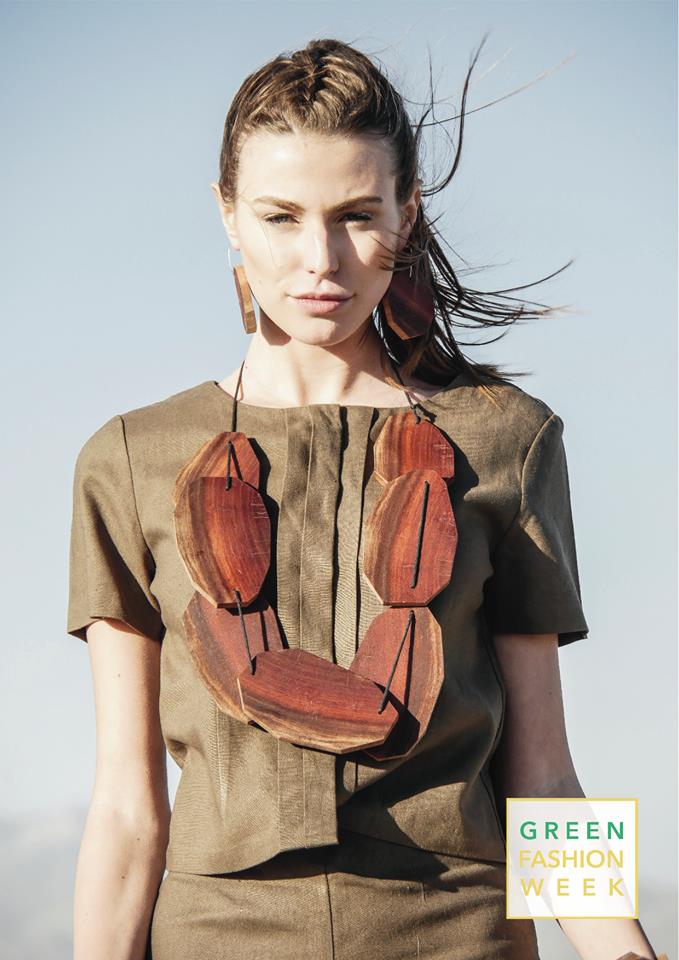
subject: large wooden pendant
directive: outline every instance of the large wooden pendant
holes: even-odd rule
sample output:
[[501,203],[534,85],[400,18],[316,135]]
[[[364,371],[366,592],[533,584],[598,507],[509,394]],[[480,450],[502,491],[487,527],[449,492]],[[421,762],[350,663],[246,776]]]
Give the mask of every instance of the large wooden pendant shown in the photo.
[[[201,476],[226,477],[228,463],[230,476],[246,482],[258,489],[260,478],[260,465],[259,460],[246,435],[241,432],[223,432],[204,443],[192,458],[186,463],[177,476],[173,491],[173,502],[176,506],[179,495],[187,483]],[[229,440],[232,446],[231,457],[229,461]]]
[[180,494],[175,510],[175,528],[178,547],[194,587],[214,604],[229,607],[237,605],[236,591],[243,606],[249,605],[259,593],[270,564],[270,519],[259,491],[234,477],[227,490],[224,477],[200,476],[187,483]]
[[374,473],[381,483],[387,483],[412,469],[432,469],[449,482],[454,476],[454,448],[442,431],[429,421],[422,419],[418,422],[410,411],[392,414],[387,420],[376,441],[374,448]]
[[[251,719],[243,712],[237,678],[242,671],[249,670],[251,659],[265,650],[285,649],[275,611],[264,598],[259,598],[249,608],[242,610],[242,622],[237,610],[215,607],[197,591],[184,611],[183,620],[188,647],[199,673],[220,709],[245,723],[252,723]],[[244,627],[247,643],[243,631]]]
[[434,425],[401,411],[389,417],[375,447],[375,474],[384,487],[366,527],[364,573],[384,604],[391,607],[372,622],[349,669],[304,650],[287,648],[275,612],[261,595],[271,556],[271,524],[259,487],[259,459],[245,434],[226,431],[206,442],[177,475],[173,491],[175,529],[178,548],[195,589],[183,618],[188,647],[198,672],[220,709],[242,722],[257,725],[279,739],[305,747],[337,754],[358,753],[377,761],[405,757],[426,733],[443,683],[443,652],[440,626],[426,606],[450,581],[457,544],[457,532],[447,482],[454,477],[454,447]]
[[352,752],[383,743],[397,722],[399,715],[395,707],[389,701],[380,713],[383,691],[371,680],[302,649],[295,648],[258,654],[255,658],[255,672],[251,675],[247,669],[237,676],[243,712],[276,737],[300,745],[339,754]]
[[444,673],[442,635],[439,623],[427,607],[411,609],[396,608],[385,611],[373,620],[359,647],[349,670],[374,681],[384,690],[389,682],[389,695],[398,705],[400,721],[383,744],[365,751],[371,758],[380,761],[406,756],[425,734],[443,683]]
[[383,604],[391,606],[426,606],[450,582],[457,543],[457,529],[446,482],[433,470],[412,470],[386,484],[366,525],[367,535],[363,564],[365,574]]

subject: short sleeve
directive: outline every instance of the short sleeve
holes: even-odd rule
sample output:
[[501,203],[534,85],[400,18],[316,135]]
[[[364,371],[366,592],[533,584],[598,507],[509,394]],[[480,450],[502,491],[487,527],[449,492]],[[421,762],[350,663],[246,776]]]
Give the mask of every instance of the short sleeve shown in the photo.
[[151,590],[155,565],[140,526],[125,438],[123,417],[116,415],[89,437],[78,454],[74,472],[69,568],[69,589],[66,633],[86,641],[85,628],[97,618],[107,617],[121,620],[149,638],[161,640],[164,630],[159,605]]
[[587,637],[589,629],[582,609],[567,463],[563,439],[563,421],[552,412],[534,438],[523,465],[521,485],[521,502],[513,521],[497,545],[491,558],[494,573],[486,583],[484,601],[492,630],[497,633],[557,633],[559,646]]

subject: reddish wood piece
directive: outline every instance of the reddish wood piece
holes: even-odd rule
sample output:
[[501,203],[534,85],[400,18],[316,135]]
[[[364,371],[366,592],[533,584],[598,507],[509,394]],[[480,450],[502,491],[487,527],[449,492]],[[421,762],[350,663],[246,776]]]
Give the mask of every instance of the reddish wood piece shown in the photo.
[[[177,475],[173,491],[175,530],[179,551],[196,591],[183,616],[187,645],[200,676],[220,709],[242,722],[255,723],[278,738],[305,747],[340,754],[362,752],[377,761],[406,756],[425,734],[443,683],[443,656],[440,626],[426,606],[450,581],[457,544],[457,531],[446,481],[454,477],[454,449],[443,433],[425,419],[418,423],[409,410],[390,416],[375,447],[375,473],[385,487],[366,526],[365,574],[383,603],[392,607],[372,623],[349,670],[304,650],[286,648],[275,612],[259,594],[270,565],[271,525],[259,486],[259,460],[245,434],[224,432],[206,442]],[[230,439],[230,486],[225,482]],[[238,614],[236,592],[240,594],[243,622]],[[382,708],[387,681],[390,692]]]
[[230,488],[226,488],[224,478],[200,476],[185,485],[174,511],[175,529],[178,548],[194,587],[214,604],[230,607],[237,604],[235,591],[239,591],[242,605],[248,606],[259,593],[270,564],[270,520],[261,496],[255,488],[238,479],[232,479]]
[[342,754],[382,744],[398,720],[398,711],[388,701],[382,713],[378,712],[384,694],[375,683],[351,671],[302,649],[295,648],[257,654],[254,676],[244,669],[237,678],[243,712],[276,737],[299,745],[334,753]]
[[[457,543],[457,529],[446,482],[433,470],[411,470],[385,486],[366,524],[367,537],[363,563],[365,575],[384,604],[391,606],[425,606],[450,582]],[[419,566],[416,559],[426,481],[429,485]],[[417,566],[416,586],[411,584]]]
[[374,447],[374,472],[379,482],[386,483],[413,469],[432,469],[449,482],[454,476],[454,449],[442,431],[429,421],[422,419],[418,422],[410,410],[393,414],[387,419]]
[[432,289],[422,278],[417,281],[410,277],[408,271],[402,269],[394,272],[387,291],[382,301],[386,322],[402,340],[408,340],[426,333],[430,328],[435,316],[435,307]]
[[260,465],[259,460],[246,435],[240,432],[223,432],[204,443],[194,455],[182,468],[176,478],[173,490],[173,502],[176,506],[180,494],[186,484],[200,476],[226,477],[226,471],[228,452],[228,441],[231,440],[233,445],[231,459],[230,475],[246,482],[255,487],[259,487],[260,475]]
[[[379,746],[364,750],[372,759],[380,761],[406,756],[425,734],[442,687],[444,676],[443,648],[440,624],[426,606],[413,609],[414,623],[408,626],[411,611],[407,608],[395,608],[384,611],[373,620],[361,643],[349,670],[376,682],[384,691],[395,661],[397,665],[389,687],[389,695],[396,701],[400,719],[385,742]],[[400,655],[396,658],[405,631],[406,635]]]
[[[244,723],[253,723],[243,711],[236,677],[243,671],[249,669],[249,659],[237,610],[216,607],[196,591],[184,612],[183,619],[187,644],[197,669],[201,677],[220,709]],[[285,649],[275,611],[264,598],[258,598],[255,603],[243,610],[243,620],[248,640],[248,646],[252,657],[266,650]]]
[[257,320],[252,296],[249,284],[245,273],[245,269],[243,265],[238,265],[232,269],[237,293],[243,326],[247,335],[256,332],[257,326]]

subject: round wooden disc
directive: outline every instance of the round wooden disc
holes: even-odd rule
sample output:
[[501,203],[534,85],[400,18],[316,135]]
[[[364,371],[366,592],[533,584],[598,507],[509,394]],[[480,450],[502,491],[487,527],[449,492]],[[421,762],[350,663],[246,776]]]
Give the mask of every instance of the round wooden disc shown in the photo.
[[[434,470],[412,470],[388,483],[383,490],[366,524],[367,533],[363,564],[365,575],[384,604],[391,606],[426,606],[450,582],[458,539],[455,519],[446,482]],[[429,484],[419,566],[414,588],[412,582],[416,567],[417,549],[426,483]]]
[[178,548],[194,587],[215,605],[236,606],[235,590],[240,591],[241,605],[248,606],[259,593],[270,564],[270,520],[261,496],[255,488],[238,479],[232,479],[230,488],[226,488],[224,478],[200,476],[186,484],[179,497],[174,513],[175,529]]
[[374,682],[302,649],[295,648],[257,654],[253,676],[246,667],[237,677],[243,712],[276,737],[299,745],[339,754],[351,752],[383,743],[398,720],[398,711],[388,701],[382,713],[378,712],[384,694]]
[[[384,611],[373,620],[349,669],[374,681],[384,690],[395,662],[396,666],[389,688],[390,694],[396,702],[400,717],[396,726],[383,744],[364,751],[372,758],[380,761],[406,756],[425,734],[443,683],[444,672],[442,636],[439,623],[427,607],[412,608],[413,620],[410,624],[411,609],[397,608]],[[399,648],[405,632],[405,639],[399,656]]]
[[393,414],[387,419],[374,447],[374,473],[381,483],[386,483],[413,469],[432,469],[448,481],[454,478],[454,448],[442,431],[429,421],[422,419],[418,423],[411,411],[406,411]]
[[[249,659],[238,611],[216,607],[196,591],[184,612],[183,619],[187,644],[198,672],[220,709],[243,722],[252,723],[251,719],[243,712],[237,680],[240,671],[249,668]],[[265,598],[259,598],[242,613],[251,657],[267,650],[284,649],[283,640],[275,612]]]
[[180,494],[186,484],[200,476],[226,477],[226,470],[228,454],[228,440],[232,441],[232,449],[230,475],[248,483],[257,488],[260,480],[260,465],[259,460],[246,435],[240,432],[223,432],[205,442],[192,458],[182,467],[175,480],[173,491],[173,501],[176,506]]

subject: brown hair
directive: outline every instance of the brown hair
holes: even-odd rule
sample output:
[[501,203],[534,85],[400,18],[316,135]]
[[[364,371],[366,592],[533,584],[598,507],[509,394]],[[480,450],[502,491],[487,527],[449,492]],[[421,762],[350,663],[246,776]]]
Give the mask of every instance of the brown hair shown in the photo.
[[[246,77],[233,99],[226,118],[220,156],[219,190],[224,201],[234,203],[240,148],[246,136],[259,128],[287,133],[303,130],[336,135],[370,135],[388,142],[394,155],[397,203],[406,202],[419,176],[420,140],[427,116],[434,111],[434,97],[414,129],[400,93],[370,58],[347,43],[333,39],[311,40],[303,50],[277,56]],[[494,401],[492,383],[509,383],[511,377],[526,376],[526,372],[501,372],[495,364],[469,361],[461,351],[453,332],[453,325],[468,329],[506,327],[518,321],[555,313],[559,309],[509,295],[550,278],[553,274],[525,286],[484,293],[462,285],[439,243],[436,228],[423,209],[425,197],[436,194],[450,183],[460,163],[467,93],[472,73],[485,41],[485,36],[472,58],[463,87],[456,149],[452,166],[442,181],[422,190],[422,199],[407,244],[397,257],[391,250],[388,269],[412,269],[415,280],[431,285],[437,314],[428,334],[403,342],[387,324],[380,304],[374,311],[376,328],[392,361],[404,374],[432,384],[446,386],[463,370]],[[503,332],[486,344],[502,338]]]

